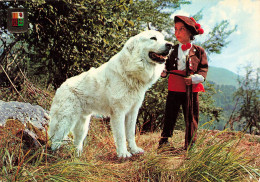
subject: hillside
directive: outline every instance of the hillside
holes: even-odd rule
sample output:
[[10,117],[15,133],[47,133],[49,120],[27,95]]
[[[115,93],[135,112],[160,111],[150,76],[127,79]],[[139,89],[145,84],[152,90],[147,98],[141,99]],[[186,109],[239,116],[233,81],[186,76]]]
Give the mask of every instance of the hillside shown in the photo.
[[209,67],[209,69],[207,77],[207,81],[211,81],[215,83],[215,84],[222,85],[229,85],[233,86],[238,87],[238,85],[237,81],[238,75],[235,73],[224,68],[214,67]]

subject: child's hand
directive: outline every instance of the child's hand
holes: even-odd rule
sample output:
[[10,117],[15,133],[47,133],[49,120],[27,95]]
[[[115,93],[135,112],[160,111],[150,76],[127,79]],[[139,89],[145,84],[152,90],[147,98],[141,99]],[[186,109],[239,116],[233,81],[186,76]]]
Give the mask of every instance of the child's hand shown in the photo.
[[167,75],[166,71],[167,73],[167,70],[165,68],[161,74],[161,77],[165,78]]
[[187,85],[191,85],[192,83],[192,79],[190,75],[189,77],[185,77],[184,80],[185,84]]

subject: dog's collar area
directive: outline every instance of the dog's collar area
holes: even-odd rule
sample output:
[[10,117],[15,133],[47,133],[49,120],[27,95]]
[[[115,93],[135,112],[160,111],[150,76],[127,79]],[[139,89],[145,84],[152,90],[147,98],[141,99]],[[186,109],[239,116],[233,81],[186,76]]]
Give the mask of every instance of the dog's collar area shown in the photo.
[[168,57],[168,51],[160,54],[153,52],[149,52],[149,58],[156,62],[160,63],[161,64],[165,62]]

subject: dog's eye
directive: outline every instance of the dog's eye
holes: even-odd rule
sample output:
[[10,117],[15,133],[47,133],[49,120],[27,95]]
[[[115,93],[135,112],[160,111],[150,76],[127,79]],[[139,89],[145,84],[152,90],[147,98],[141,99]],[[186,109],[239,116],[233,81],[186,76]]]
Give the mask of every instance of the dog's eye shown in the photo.
[[156,37],[152,37],[149,39],[153,40],[157,40],[157,38]]

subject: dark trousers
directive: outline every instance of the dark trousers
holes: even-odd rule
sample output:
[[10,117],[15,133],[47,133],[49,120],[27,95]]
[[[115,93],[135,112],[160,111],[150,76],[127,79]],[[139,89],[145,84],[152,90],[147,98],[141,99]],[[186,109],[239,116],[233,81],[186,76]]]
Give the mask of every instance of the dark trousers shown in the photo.
[[197,137],[197,133],[199,116],[199,101],[198,94],[199,93],[195,92],[192,94],[193,100],[193,121],[187,121],[186,118],[185,113],[187,108],[186,105],[186,93],[184,92],[175,92],[169,91],[168,94],[166,104],[165,114],[165,118],[163,127],[163,131],[161,135],[164,138],[172,137],[173,131],[176,124],[178,115],[180,108],[181,105],[183,109],[183,113],[185,117],[185,128],[186,126],[185,135],[185,143],[184,147],[187,149],[190,143],[194,143],[196,141]]

